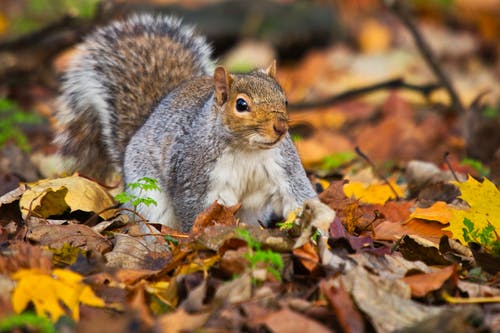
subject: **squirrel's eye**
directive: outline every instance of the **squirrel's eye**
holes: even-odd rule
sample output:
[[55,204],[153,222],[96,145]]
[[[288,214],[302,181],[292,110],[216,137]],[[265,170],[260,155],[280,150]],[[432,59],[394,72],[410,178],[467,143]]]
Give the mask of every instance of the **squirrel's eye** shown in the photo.
[[238,98],[236,102],[236,109],[238,112],[242,112],[249,111],[249,108],[247,102],[242,98]]

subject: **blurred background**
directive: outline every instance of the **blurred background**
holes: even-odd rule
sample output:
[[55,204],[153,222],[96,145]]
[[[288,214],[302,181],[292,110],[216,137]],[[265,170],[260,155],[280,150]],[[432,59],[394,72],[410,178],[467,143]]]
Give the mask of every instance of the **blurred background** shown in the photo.
[[447,169],[443,156],[448,151],[450,164],[456,171],[487,177],[499,183],[500,173],[500,0],[427,0],[404,1],[389,0],[321,1],[262,0],[244,1],[197,0],[108,1],[104,0],[1,0],[0,5],[0,195],[17,186],[18,181],[29,181],[45,177],[53,177],[62,172],[64,163],[54,155],[56,148],[51,142],[54,131],[54,99],[57,95],[59,78],[75,51],[75,46],[90,31],[110,21],[138,12],[178,15],[196,27],[212,44],[219,63],[234,71],[242,72],[267,65],[274,59],[278,59],[278,78],[290,100],[291,132],[305,167],[320,177],[341,178],[355,169],[359,156],[354,152],[357,146],[386,174],[402,168],[411,160],[425,160]]

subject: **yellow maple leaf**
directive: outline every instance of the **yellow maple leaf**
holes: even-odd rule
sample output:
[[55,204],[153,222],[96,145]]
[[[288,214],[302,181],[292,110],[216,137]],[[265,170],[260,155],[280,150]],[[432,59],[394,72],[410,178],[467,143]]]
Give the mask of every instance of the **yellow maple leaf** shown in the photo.
[[414,212],[410,215],[409,219],[416,218],[420,219],[433,221],[437,221],[443,224],[447,224],[453,217],[453,208],[449,207],[445,202],[441,201],[437,201],[431,206],[427,208],[416,208]]
[[82,283],[83,276],[66,269],[54,269],[51,274],[35,269],[22,269],[13,274],[13,279],[18,281],[12,297],[12,302],[13,308],[16,313],[21,313],[31,301],[32,302],[38,315],[48,317],[51,321],[55,322],[66,313],[61,305],[61,301],[71,312],[71,317],[78,322],[79,318],[79,304],[82,303],[90,306],[103,307],[105,304],[101,298],[97,297],[89,286]]
[[[344,185],[343,189],[344,193],[347,197],[354,197],[362,202],[370,204],[380,204],[382,205],[390,199],[396,197],[390,187],[386,184],[373,184],[365,185],[364,183],[357,181],[352,181]],[[391,185],[399,196],[403,196],[404,192],[394,181],[390,181]]]
[[445,228],[453,233],[453,237],[457,238],[464,244],[466,244],[463,234],[463,229],[465,226],[463,222],[465,218],[473,222],[476,229],[481,230],[491,224],[497,233],[500,231],[500,192],[493,183],[486,178],[481,183],[469,176],[466,182],[451,182],[459,188],[461,194],[459,197],[467,202],[470,207],[469,209],[452,209],[453,215],[449,227]]
[[102,186],[95,182],[76,174],[68,177],[53,179],[43,179],[29,184],[29,189],[24,192],[20,200],[20,206],[24,219],[30,209],[43,217],[48,217],[54,215],[59,215],[63,213],[69,208],[72,212],[78,210],[89,212],[96,212],[104,219],[109,219],[115,214],[115,210],[105,210],[115,204],[112,198],[109,194]]

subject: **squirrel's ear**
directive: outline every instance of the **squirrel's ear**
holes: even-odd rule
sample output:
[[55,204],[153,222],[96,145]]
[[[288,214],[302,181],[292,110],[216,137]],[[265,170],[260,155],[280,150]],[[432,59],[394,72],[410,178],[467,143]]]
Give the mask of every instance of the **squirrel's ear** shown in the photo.
[[266,68],[265,73],[269,75],[270,77],[275,78],[276,78],[276,59],[274,59],[270,65]]
[[227,72],[225,68],[220,66],[215,69],[214,74],[214,78],[215,96],[217,104],[220,105],[224,104],[228,100],[229,90],[232,80],[231,75]]

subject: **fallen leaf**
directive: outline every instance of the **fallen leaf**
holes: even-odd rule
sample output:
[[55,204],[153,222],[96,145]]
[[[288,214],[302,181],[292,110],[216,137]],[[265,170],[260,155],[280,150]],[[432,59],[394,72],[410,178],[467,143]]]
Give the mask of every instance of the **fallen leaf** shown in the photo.
[[115,204],[113,199],[110,195],[101,185],[86,178],[75,175],[69,177],[53,179],[46,179],[27,184],[29,188],[24,192],[20,200],[20,208],[24,219],[30,211],[31,211],[44,218],[65,213],[69,209],[70,213],[78,210],[97,213],[104,219],[109,219],[115,215],[115,210],[109,208]]
[[80,248],[85,251],[94,251],[101,254],[107,252],[112,248],[112,244],[108,239],[92,230],[91,228],[85,225],[75,224],[68,225],[39,225],[28,228],[27,238],[32,241],[54,248],[62,248],[65,244],[69,244],[73,247]]
[[[396,195],[387,184],[383,183],[377,184],[365,184],[361,182],[355,181],[351,181],[343,187],[345,195],[348,197],[353,197],[365,203],[372,204],[382,204],[386,203],[390,199],[396,199]],[[403,190],[394,182],[390,181],[392,186],[399,197],[402,197],[404,194]]]
[[226,206],[222,205],[215,200],[211,205],[199,214],[196,218],[194,224],[192,228],[192,233],[196,235],[200,233],[209,226],[216,225],[237,225],[237,220],[235,215],[241,206],[241,204],[237,204],[233,206]]
[[445,202],[441,201],[436,201],[431,207],[425,208],[421,208],[417,207],[414,212],[410,214],[410,218],[416,218],[426,220],[437,221],[446,224],[453,218],[453,209],[448,206]]
[[54,269],[50,275],[36,269],[22,269],[15,273],[12,278],[18,281],[12,296],[12,301],[13,307],[16,313],[20,313],[32,302],[38,315],[47,317],[54,322],[67,313],[59,303],[60,301],[69,309],[71,316],[75,321],[79,321],[79,307],[80,303],[96,307],[105,307],[104,301],[95,295],[91,288],[82,282],[83,277],[76,273],[66,269]]
[[20,199],[23,193],[26,191],[27,187],[24,183],[18,187],[4,194],[0,197],[0,207],[3,205],[8,204]]
[[495,276],[500,270],[500,256],[484,251],[481,245],[473,242],[469,242],[469,247],[471,251],[478,266],[479,266],[487,272]]
[[116,242],[112,251],[106,253],[105,256],[108,266],[140,270],[157,270],[162,268],[172,260],[171,252],[165,251],[158,252],[151,249],[143,237],[133,237],[126,234],[116,233],[114,234]]
[[176,272],[177,275],[185,275],[196,272],[201,271],[207,273],[210,268],[219,261],[221,255],[215,255],[208,258],[203,258],[196,257],[188,261],[188,263],[179,267],[179,268]]
[[293,249],[293,254],[308,271],[312,272],[319,267],[319,257],[316,248],[309,242],[298,248]]
[[359,200],[347,197],[344,192],[343,187],[346,181],[333,181],[328,188],[319,195],[320,200],[334,210],[349,232],[353,233],[359,223],[360,218],[363,214],[363,211],[359,208],[360,204]]
[[346,251],[349,253],[353,253],[359,251],[368,251],[375,254],[390,254],[390,248],[384,247],[375,248],[372,237],[366,236],[355,236],[347,232],[340,220],[336,217],[331,224],[329,229],[329,233],[328,244],[333,252],[339,254]]
[[351,333],[359,332],[360,333],[365,332],[365,327],[363,318],[360,314],[351,298],[349,294],[345,289],[340,279],[338,287],[325,281],[320,282],[320,289],[323,295],[327,298],[328,302],[333,309],[340,324],[344,332]]
[[280,332],[299,333],[308,332],[323,333],[327,333],[331,332],[329,329],[318,322],[303,315],[286,308],[284,308],[276,312],[272,313],[266,318],[265,323],[269,330],[276,333]]
[[13,273],[21,269],[31,269],[29,268],[38,269],[44,272],[49,272],[52,266],[51,257],[51,253],[48,251],[43,251],[40,246],[31,245],[30,243],[20,242],[14,242],[9,248],[8,253],[2,253],[0,256],[0,270],[1,274],[8,274]]
[[228,302],[232,304],[237,304],[249,300],[252,296],[252,279],[249,272],[247,272],[233,280],[225,283],[219,287],[215,294],[214,299],[215,302]]
[[402,280],[410,286],[412,295],[414,297],[423,297],[430,292],[440,289],[447,280],[453,277],[453,284],[456,288],[458,278],[457,273],[457,265],[451,265],[444,268],[434,272],[425,274],[417,274],[405,277]]
[[369,319],[377,332],[393,332],[407,327],[441,313],[444,309],[434,306],[427,306],[416,302],[410,299],[411,293],[409,286],[397,279],[390,279],[384,276],[378,276],[369,272],[362,265],[356,265],[345,274],[341,276],[342,281],[346,288],[350,293],[358,306]]
[[177,333],[189,331],[194,331],[200,328],[207,322],[209,318],[212,313],[212,311],[201,312],[193,314],[187,313],[183,308],[179,308],[179,309],[171,313],[166,314],[159,317],[156,324],[158,332],[162,332]]
[[384,221],[376,226],[374,229],[375,234],[373,239],[380,240],[395,240],[399,239],[405,235],[417,235],[430,241],[435,243],[439,243],[440,238],[445,235],[451,236],[451,233],[442,229],[444,227],[438,222],[428,221],[412,219],[408,222],[403,224]]
[[466,201],[469,205],[471,209],[453,209],[453,217],[450,221],[450,225],[445,229],[453,232],[453,237],[459,239],[463,244],[467,243],[463,235],[463,230],[465,226],[463,222],[465,218],[473,222],[476,230],[481,230],[491,224],[498,235],[500,232],[500,192],[493,183],[486,178],[481,183],[469,176],[468,180],[464,182],[452,182],[459,188],[461,193],[460,198]]
[[429,265],[449,265],[451,262],[443,256],[440,252],[438,247],[439,243],[436,244],[425,239],[414,236],[405,235],[402,239],[398,248],[398,249],[403,255],[405,259],[413,261],[420,260],[424,262]]

